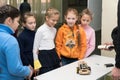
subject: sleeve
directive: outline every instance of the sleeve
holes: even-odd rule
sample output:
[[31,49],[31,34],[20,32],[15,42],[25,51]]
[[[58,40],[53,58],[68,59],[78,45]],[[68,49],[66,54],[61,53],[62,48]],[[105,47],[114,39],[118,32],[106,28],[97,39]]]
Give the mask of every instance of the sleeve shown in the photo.
[[86,36],[85,32],[81,27],[80,29],[80,43],[81,41],[80,48],[81,48],[80,53],[79,59],[83,59],[85,57],[85,53],[87,48]]
[[35,35],[33,47],[33,52],[34,64],[34,69],[38,69],[41,68],[42,65],[41,64],[38,58],[39,50],[39,48],[40,40],[42,36],[38,30]]
[[120,28],[117,27],[113,29],[112,34],[113,43],[115,48],[114,48],[116,53],[115,58],[115,66],[118,68],[120,68],[120,33],[119,35],[120,31],[120,30],[117,30]]
[[5,52],[4,51],[6,58],[8,70],[11,74],[12,75],[13,75],[21,77],[25,77],[29,75],[30,73],[30,68],[27,66],[23,66],[20,58],[20,52],[18,43],[16,39],[12,37],[13,38],[10,37],[7,41],[5,45],[4,44],[4,48]]
[[118,2],[118,10],[117,15],[118,21],[117,19],[118,28],[116,34],[117,32],[117,37],[114,37],[113,39],[113,43],[115,47],[116,56],[115,59],[116,63],[115,61],[115,66],[118,68],[120,68],[120,0]]
[[89,44],[88,46],[87,44],[87,50],[85,56],[86,57],[87,57],[94,51],[95,47],[95,32],[96,31],[92,30],[92,33],[90,37]]
[[57,33],[55,40],[56,46],[56,50],[58,54],[59,58],[62,58],[60,56],[60,52],[62,47],[63,41],[62,43],[63,35],[61,28],[60,28]]

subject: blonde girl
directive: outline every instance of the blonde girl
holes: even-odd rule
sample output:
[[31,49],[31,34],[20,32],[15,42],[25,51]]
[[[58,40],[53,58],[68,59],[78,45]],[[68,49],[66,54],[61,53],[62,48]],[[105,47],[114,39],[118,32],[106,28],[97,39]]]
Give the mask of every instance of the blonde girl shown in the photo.
[[45,21],[43,25],[42,25],[38,28],[36,33],[35,36],[33,51],[34,54],[38,54],[38,58],[41,63],[42,67],[40,69],[39,74],[41,74],[57,68],[60,67],[60,60],[57,54],[55,49],[55,45],[54,41],[56,33],[56,28],[54,28],[55,24],[58,22],[60,14],[58,10],[54,8],[49,8],[46,10],[45,17]]

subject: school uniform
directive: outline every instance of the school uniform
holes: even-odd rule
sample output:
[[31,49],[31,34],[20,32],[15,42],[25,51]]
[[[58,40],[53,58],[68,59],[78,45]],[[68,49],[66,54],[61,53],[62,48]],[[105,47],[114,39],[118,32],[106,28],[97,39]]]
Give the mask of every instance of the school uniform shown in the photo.
[[21,57],[23,64],[24,65],[32,65],[30,66],[34,67],[33,64],[33,50],[32,52],[33,48],[33,45],[35,33],[35,31],[28,30],[27,28],[23,28],[25,29],[19,34],[18,39],[20,47],[20,51]]
[[60,60],[57,54],[55,49],[55,45],[54,41],[56,33],[56,29],[53,27],[49,27],[45,22],[44,24],[40,26],[37,30],[36,35],[35,33],[34,47],[33,51],[35,52],[36,55],[36,53],[39,49],[38,58],[41,63],[42,67],[40,69],[40,74],[44,73],[57,68],[60,67]]

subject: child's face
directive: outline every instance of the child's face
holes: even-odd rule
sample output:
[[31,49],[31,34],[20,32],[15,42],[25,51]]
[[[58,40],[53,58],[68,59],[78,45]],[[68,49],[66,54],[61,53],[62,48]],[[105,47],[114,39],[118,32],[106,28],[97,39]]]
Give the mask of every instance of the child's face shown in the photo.
[[89,25],[91,21],[91,17],[89,15],[85,14],[81,17],[81,24],[83,27]]
[[75,24],[78,18],[73,12],[68,12],[68,13],[65,17],[65,19],[67,23],[67,24],[69,27],[73,27]]
[[31,16],[26,19],[26,23],[23,24],[26,28],[32,31],[34,31],[36,27],[36,20],[34,16]]
[[46,16],[46,22],[48,26],[53,27],[54,27],[56,23],[57,23],[59,19],[59,15],[54,15],[53,17],[53,15],[50,17]]

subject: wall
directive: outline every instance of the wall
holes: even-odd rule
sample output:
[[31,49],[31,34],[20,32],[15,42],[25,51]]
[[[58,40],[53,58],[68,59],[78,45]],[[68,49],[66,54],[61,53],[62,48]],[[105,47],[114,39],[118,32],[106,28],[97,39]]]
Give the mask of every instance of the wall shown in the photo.
[[0,6],[2,6],[6,4],[8,2],[5,0],[0,0]]
[[[111,32],[113,28],[117,25],[117,4],[118,0],[101,0],[103,1],[102,4],[102,35],[101,33],[102,37],[102,41],[101,44],[105,43],[106,42],[112,42],[111,36]],[[114,57],[115,56],[115,52],[113,51],[103,51],[105,50],[101,51],[101,54],[106,56],[110,56]]]
[[93,19],[91,23],[91,26],[97,31],[101,29],[101,19],[102,5],[102,1],[104,0],[88,0],[88,8],[92,11],[93,15]]
[[60,12],[60,16],[59,23],[63,22],[62,21],[62,15],[63,17],[62,10],[62,0],[51,0],[51,3],[53,7],[57,8]]

